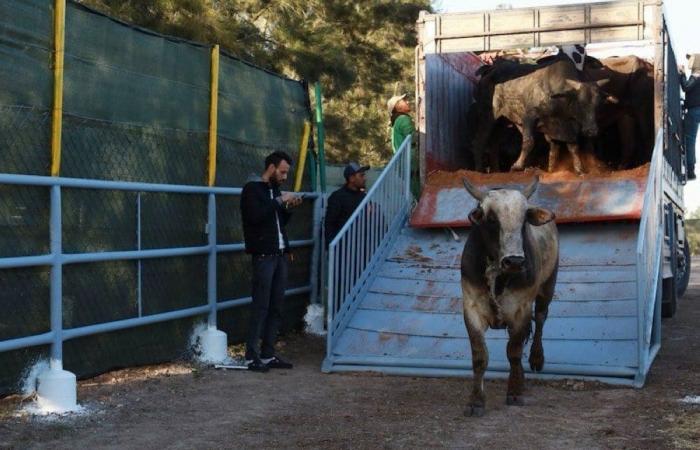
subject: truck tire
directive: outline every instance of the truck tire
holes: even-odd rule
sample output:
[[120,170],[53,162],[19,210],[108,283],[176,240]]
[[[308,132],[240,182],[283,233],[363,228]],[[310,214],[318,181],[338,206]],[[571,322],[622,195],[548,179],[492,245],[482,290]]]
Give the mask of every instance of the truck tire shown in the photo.
[[677,297],[679,298],[683,296],[687,289],[689,282],[690,275],[691,269],[691,258],[689,244],[687,239],[685,239],[683,251],[684,262],[683,264],[679,264],[676,284],[677,286]]

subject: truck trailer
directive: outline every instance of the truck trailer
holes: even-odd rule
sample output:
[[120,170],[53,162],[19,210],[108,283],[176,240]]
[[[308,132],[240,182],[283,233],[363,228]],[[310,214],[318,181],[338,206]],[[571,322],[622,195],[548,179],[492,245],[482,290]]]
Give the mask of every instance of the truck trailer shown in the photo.
[[[415,53],[416,81],[415,90],[421,196],[415,205],[410,194],[410,138],[401,147],[346,226],[329,245],[328,274],[328,345],[323,367],[326,372],[367,371],[416,376],[467,376],[471,374],[471,353],[463,319],[459,269],[462,248],[469,232],[468,213],[476,204],[461,185],[462,176],[484,189],[498,187],[521,188],[540,173],[542,183],[530,202],[555,211],[560,238],[559,276],[543,336],[546,363],[543,371],[528,377],[593,379],[641,387],[660,346],[661,316],[672,316],[688,282],[690,259],[683,221],[683,186],[686,180],[685,155],[682,138],[682,111],[677,63],[662,3],[637,0],[461,13],[421,13],[417,24],[418,42]],[[522,172],[499,171],[476,172],[469,148],[473,141],[474,94],[479,78],[479,68],[495,55],[522,57],[551,54],[564,44],[584,44],[588,55],[599,58],[634,55],[653,65],[653,119],[647,131],[654,143],[635,167],[620,170],[609,167],[580,176],[564,171],[549,173],[533,167]],[[497,329],[486,333],[490,360],[487,377],[508,377],[509,365],[506,355],[507,330]]]

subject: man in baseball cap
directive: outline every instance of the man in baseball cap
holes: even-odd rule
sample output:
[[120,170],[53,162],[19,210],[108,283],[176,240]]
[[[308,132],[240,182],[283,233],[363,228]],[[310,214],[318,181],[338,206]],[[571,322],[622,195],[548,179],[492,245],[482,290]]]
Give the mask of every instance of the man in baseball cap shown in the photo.
[[404,141],[406,137],[413,134],[415,130],[412,118],[409,114],[411,110],[410,105],[406,98],[406,94],[391,97],[387,102],[387,106],[390,117],[391,138],[392,152],[395,153]]
[[371,167],[367,166],[361,166],[356,162],[350,162],[344,169],[343,174],[346,181],[344,185],[329,196],[326,213],[325,222],[325,226],[326,246],[330,243],[365,197],[366,176],[365,172]]

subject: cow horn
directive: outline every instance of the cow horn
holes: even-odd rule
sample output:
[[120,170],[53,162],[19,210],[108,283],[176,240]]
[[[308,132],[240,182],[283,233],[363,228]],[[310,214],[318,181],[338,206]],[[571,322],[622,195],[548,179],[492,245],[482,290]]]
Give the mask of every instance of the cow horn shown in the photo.
[[464,186],[469,193],[480,203],[482,202],[484,197],[484,193],[474,186],[465,178],[462,179]]
[[536,190],[538,186],[539,182],[539,175],[535,175],[535,177],[532,183],[527,186],[522,192],[525,197],[529,199]]

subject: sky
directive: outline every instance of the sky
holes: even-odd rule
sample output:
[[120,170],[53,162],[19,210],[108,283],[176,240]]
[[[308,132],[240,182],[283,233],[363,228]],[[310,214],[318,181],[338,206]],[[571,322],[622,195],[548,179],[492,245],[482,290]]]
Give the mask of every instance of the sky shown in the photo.
[[[687,53],[700,53],[700,0],[664,0],[666,18],[676,55],[683,55]],[[548,5],[587,3],[582,1],[572,0],[434,0],[433,5],[438,12],[457,12],[485,10],[493,9],[502,4],[508,4],[515,8]],[[685,187],[684,198],[688,213],[700,208],[700,181],[696,180],[689,182]],[[696,155],[700,157],[700,138],[696,143]],[[700,169],[698,164],[696,172]]]

